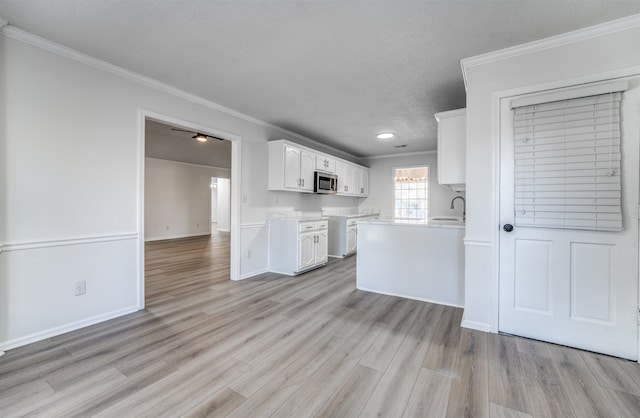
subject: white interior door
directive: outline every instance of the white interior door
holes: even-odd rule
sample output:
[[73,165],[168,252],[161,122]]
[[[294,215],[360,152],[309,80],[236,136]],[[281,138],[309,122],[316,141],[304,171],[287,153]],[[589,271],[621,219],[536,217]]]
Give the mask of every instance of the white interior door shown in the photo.
[[[617,232],[525,227],[515,226],[514,165],[514,140],[513,115],[509,99],[503,99],[501,104],[500,175],[500,206],[499,331],[631,359],[638,359],[638,209],[639,167],[638,160],[640,131],[638,127],[639,97],[639,85],[637,77],[631,83],[622,100],[621,148],[622,152],[621,170],[623,231]],[[510,233],[503,228],[507,223],[514,226]]]

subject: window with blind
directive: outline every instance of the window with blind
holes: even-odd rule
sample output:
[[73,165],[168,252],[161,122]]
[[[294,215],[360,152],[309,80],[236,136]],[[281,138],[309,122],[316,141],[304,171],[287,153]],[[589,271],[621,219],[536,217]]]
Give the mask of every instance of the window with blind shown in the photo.
[[619,231],[623,228],[621,206],[621,153],[620,114],[621,92],[610,93],[518,106],[514,102],[515,180],[515,222],[517,226],[609,231]]
[[411,167],[409,168],[398,168],[394,169],[394,218],[397,220],[417,220],[426,221],[428,218],[428,201],[429,167]]

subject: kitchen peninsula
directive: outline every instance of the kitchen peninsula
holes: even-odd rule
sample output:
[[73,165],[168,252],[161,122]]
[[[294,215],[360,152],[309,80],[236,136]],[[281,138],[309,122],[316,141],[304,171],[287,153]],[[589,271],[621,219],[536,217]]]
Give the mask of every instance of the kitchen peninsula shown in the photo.
[[464,306],[464,222],[460,220],[401,221],[390,219],[365,219],[358,222],[357,288],[361,290],[454,306]]

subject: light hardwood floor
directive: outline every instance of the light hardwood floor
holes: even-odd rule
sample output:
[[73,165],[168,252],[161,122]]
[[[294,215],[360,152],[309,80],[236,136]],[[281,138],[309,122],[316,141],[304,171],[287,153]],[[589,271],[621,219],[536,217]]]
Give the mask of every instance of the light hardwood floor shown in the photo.
[[228,281],[229,257],[228,235],[217,233],[210,237],[149,243],[146,256],[147,310],[7,352],[0,360],[0,416],[121,417],[137,416],[330,417],[619,417],[640,417],[640,364],[521,338],[489,334],[460,328],[461,309],[359,291],[355,289],[355,257],[332,261],[325,267],[295,278],[271,274],[239,282]]

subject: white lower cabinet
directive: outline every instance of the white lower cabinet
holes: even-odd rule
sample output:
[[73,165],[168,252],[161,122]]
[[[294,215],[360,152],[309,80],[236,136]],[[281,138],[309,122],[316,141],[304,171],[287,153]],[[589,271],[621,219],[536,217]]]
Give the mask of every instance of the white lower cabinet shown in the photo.
[[334,257],[344,257],[349,256],[355,253],[357,249],[357,223],[358,219],[364,219],[364,216],[355,217],[349,216],[329,216],[329,244],[328,246],[329,256]]
[[346,242],[346,254],[350,254],[355,252],[357,247],[357,226],[353,225],[355,226],[351,226],[347,227]]
[[290,218],[271,220],[269,231],[269,257],[270,271],[288,275],[296,275],[315,268],[323,266],[328,261],[328,223],[327,219],[315,220],[309,220]]

